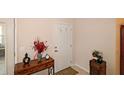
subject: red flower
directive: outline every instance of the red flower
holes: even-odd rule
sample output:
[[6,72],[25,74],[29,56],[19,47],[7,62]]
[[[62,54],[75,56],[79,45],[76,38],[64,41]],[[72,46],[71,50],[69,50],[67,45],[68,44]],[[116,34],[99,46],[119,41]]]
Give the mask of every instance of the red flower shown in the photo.
[[[37,51],[38,51],[38,53],[44,52],[47,48],[48,46],[45,45],[44,42],[40,42],[39,40],[35,41],[34,42],[34,50]],[[47,41],[46,40],[46,42],[47,42]]]

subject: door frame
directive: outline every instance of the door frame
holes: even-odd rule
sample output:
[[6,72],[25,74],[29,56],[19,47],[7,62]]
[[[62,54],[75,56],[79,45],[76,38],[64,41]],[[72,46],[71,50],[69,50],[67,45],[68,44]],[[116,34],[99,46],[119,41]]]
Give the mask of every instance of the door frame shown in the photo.
[[124,26],[124,25],[121,25],[120,28],[120,75],[122,75],[121,69],[122,67],[121,68],[122,61],[121,63],[122,55],[122,42],[121,44],[122,36],[122,29]]
[[15,34],[14,27],[14,18],[0,18],[0,22],[5,24],[6,26],[6,48],[8,48],[4,51],[6,51],[6,74],[13,75],[14,73],[14,67],[15,63],[14,56],[14,50],[15,42],[14,44],[15,38],[14,32]]
[[14,58],[15,62],[15,65],[18,61],[18,53],[17,55],[18,51],[17,44],[18,46],[17,42],[18,38],[17,37],[17,20],[18,19],[14,18],[14,50],[15,60]]

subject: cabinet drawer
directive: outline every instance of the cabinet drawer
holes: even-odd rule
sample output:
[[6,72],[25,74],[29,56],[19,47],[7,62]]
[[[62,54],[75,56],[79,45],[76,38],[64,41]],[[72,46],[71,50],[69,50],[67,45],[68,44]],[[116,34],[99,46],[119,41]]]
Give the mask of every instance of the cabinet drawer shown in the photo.
[[47,65],[48,68],[53,66],[55,64],[53,62],[49,62]]
[[16,72],[17,75],[25,75],[29,73],[28,70],[24,70]]
[[40,65],[32,68],[29,70],[29,74],[31,74],[42,70],[46,69],[46,64],[45,64],[41,66]]

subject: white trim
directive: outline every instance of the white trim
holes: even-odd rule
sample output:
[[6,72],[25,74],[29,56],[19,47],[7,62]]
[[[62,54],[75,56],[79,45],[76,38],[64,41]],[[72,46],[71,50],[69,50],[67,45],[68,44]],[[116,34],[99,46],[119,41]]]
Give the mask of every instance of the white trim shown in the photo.
[[75,64],[74,63],[70,63],[70,66],[75,66]]
[[7,54],[8,56],[7,51],[8,50],[7,43],[7,26],[4,22],[3,26],[4,36],[4,42],[5,46],[4,44],[5,48],[5,74],[8,74],[8,67],[7,62],[8,64],[7,60],[8,60]]
[[80,68],[88,73],[89,73],[89,70],[83,67],[78,65],[79,64],[76,64],[74,65]]
[[14,30],[15,34],[13,35],[15,35],[14,44],[15,49],[14,50],[14,55],[15,65],[17,62],[17,55],[18,57],[17,52],[17,21],[15,17],[14,19]]

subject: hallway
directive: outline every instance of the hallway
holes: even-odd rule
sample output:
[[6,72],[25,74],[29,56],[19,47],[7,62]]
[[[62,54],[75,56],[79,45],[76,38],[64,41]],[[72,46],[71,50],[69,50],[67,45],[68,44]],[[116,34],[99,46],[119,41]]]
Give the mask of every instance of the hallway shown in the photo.
[[5,75],[6,74],[5,65],[5,57],[0,57],[0,75]]

